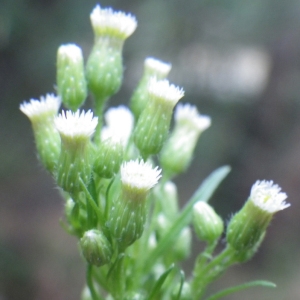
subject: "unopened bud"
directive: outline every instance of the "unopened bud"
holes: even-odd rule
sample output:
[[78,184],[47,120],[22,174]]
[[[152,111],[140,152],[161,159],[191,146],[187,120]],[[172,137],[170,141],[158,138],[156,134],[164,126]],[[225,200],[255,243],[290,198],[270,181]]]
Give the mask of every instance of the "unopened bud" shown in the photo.
[[194,205],[193,210],[193,223],[195,231],[199,239],[206,242],[211,243],[219,239],[224,229],[223,221],[222,220],[211,206],[205,202],[199,201]]
[[95,229],[91,229],[93,230],[86,231],[80,241],[80,245],[82,250],[83,255],[89,264],[94,265],[98,267],[102,266],[110,262],[112,255],[112,250],[111,245],[105,236],[101,231]]
[[63,104],[69,109],[76,111],[84,102],[87,96],[87,86],[85,78],[83,58],[81,49],[77,45],[73,44],[67,44],[59,47],[57,55],[57,85],[58,93],[61,97]]

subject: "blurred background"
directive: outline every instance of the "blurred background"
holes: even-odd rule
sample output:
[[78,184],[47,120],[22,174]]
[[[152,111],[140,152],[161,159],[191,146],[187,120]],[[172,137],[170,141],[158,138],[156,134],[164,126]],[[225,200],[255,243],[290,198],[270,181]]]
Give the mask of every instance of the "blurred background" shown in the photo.
[[[300,211],[299,195],[300,191],[300,2],[296,0],[139,0],[104,0],[99,4],[132,13],[137,17],[139,25],[135,33],[127,40],[124,49],[125,78],[121,92],[111,100],[112,105],[127,102],[142,73],[144,59],[149,55],[173,64],[169,79],[184,88],[186,92],[183,101],[196,104],[200,112],[212,116],[212,126],[201,138],[196,150],[194,163],[189,171],[177,178],[182,205],[187,201],[204,178],[220,165],[230,165],[233,169],[211,200],[216,210],[226,220],[244,204],[252,185],[258,179],[275,180],[289,196],[290,208],[276,215],[269,229],[265,241],[256,256],[248,263],[234,267],[214,284],[213,290],[257,279],[267,279],[278,284],[277,289],[256,288],[225,298],[234,300],[239,299],[300,299],[299,245]],[[84,282],[84,265],[79,254],[76,240],[65,233],[58,223],[63,215],[63,203],[51,177],[43,169],[37,160],[30,122],[18,109],[20,102],[54,91],[56,51],[60,44],[73,42],[81,46],[86,58],[91,48],[93,37],[88,16],[97,2],[93,0],[0,0],[0,245],[0,300],[53,300],[78,299]],[[193,252],[194,257],[204,245],[198,243]],[[191,267],[188,263],[185,268],[188,272]]]

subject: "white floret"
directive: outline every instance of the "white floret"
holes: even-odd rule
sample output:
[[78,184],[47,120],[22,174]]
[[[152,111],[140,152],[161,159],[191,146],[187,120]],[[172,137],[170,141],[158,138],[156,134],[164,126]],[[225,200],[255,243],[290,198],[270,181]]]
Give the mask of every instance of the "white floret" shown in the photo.
[[98,118],[93,116],[93,114],[90,110],[86,112],[77,110],[75,113],[69,110],[67,111],[63,111],[60,115],[55,118],[54,122],[57,129],[61,135],[66,136],[71,138],[74,137],[87,137],[91,136],[94,132],[98,122]]
[[121,180],[123,184],[130,187],[134,189],[141,190],[145,191],[150,189],[159,182],[158,181],[161,177],[161,170],[157,167],[153,168],[151,164],[142,160],[132,160],[128,162],[124,162],[121,166]]
[[115,11],[110,8],[102,8],[98,4],[93,10],[90,16],[92,25],[95,31],[101,32],[105,34],[106,33],[113,31],[117,32],[125,38],[129,37],[135,30],[137,26],[137,22],[135,17],[130,14],[125,13],[120,11]]
[[60,56],[62,58],[67,58],[74,61],[75,62],[81,61],[83,59],[82,52],[81,48],[74,44],[68,44],[64,45],[61,45],[58,50],[58,56]]
[[168,63],[163,62],[157,59],[150,57],[149,57],[145,59],[145,68],[151,70],[156,73],[160,74],[162,76],[167,76],[171,69],[172,65]]
[[281,192],[281,188],[277,184],[273,184],[273,181],[268,181],[262,180],[264,181],[258,181],[252,186],[250,196],[250,200],[257,206],[263,210],[272,213],[282,210],[290,206],[290,204],[285,202],[285,200],[287,197],[286,193]]
[[197,109],[196,106],[188,104],[178,104],[175,111],[174,116],[175,120],[179,122],[181,121],[186,122],[188,122],[194,125],[196,129],[200,130],[198,131],[203,131],[210,127],[211,123],[211,119],[209,116],[200,114]]
[[148,89],[149,94],[168,102],[171,102],[174,106],[184,95],[184,91],[183,89],[179,87],[169,83],[170,82],[166,79],[162,80],[158,80],[154,77],[153,76],[150,80],[149,84]]
[[20,110],[31,119],[35,118],[36,117],[47,115],[53,115],[57,114],[58,111],[61,103],[61,101],[59,97],[54,95],[55,94],[47,94],[45,97],[41,96],[40,100],[32,99],[28,102],[23,102],[20,106]]

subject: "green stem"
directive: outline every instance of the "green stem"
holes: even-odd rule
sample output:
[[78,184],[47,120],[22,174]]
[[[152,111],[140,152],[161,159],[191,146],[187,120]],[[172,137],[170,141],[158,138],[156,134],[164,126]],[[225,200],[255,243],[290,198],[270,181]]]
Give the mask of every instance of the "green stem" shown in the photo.
[[96,131],[94,135],[94,140],[96,144],[99,144],[101,140],[101,131],[103,124],[103,115],[105,104],[106,103],[108,99],[94,96],[95,100],[95,107],[94,112],[95,114],[98,118],[98,124],[96,128]]
[[93,300],[99,300],[99,298],[96,291],[93,283],[92,274],[92,265],[90,264],[87,265],[86,277],[87,285],[90,291],[90,292],[92,299]]
[[223,251],[204,267],[201,259],[195,268],[194,277],[191,284],[192,288],[193,296],[194,299],[201,299],[205,292],[207,285],[217,278],[230,266],[236,262],[235,257],[235,251],[231,247],[227,246]]
[[100,210],[97,205],[93,199],[86,186],[82,180],[81,178],[80,181],[80,182],[83,189],[85,193],[87,199],[89,203],[92,207],[97,215],[99,223],[102,225],[104,225],[103,215],[102,214]]

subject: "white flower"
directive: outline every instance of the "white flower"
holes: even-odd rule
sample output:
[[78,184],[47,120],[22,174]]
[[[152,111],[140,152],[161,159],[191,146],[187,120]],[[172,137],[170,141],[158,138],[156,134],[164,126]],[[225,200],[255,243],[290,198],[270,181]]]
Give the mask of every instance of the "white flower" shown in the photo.
[[161,170],[157,167],[153,168],[151,164],[142,160],[132,160],[128,162],[124,162],[121,166],[121,180],[124,185],[134,189],[145,191],[149,190],[155,185],[156,185],[158,181],[161,177]]
[[166,75],[170,72],[172,65],[168,63],[165,63],[157,59],[150,57],[149,57],[145,59],[145,67],[147,70],[151,70],[153,72],[157,73],[162,76],[168,76]]
[[148,89],[149,94],[153,96],[161,99],[174,105],[184,96],[184,91],[181,87],[180,89],[179,87],[169,83],[169,81],[165,79],[163,80],[158,80],[154,77],[153,76],[150,80],[149,84]]
[[32,99],[31,98],[30,102],[25,102],[20,105],[20,110],[31,119],[33,119],[37,117],[41,117],[47,115],[56,115],[60,106],[61,102],[60,98],[59,97],[54,95],[55,94],[47,94],[45,97],[41,96],[40,100]]
[[120,141],[124,146],[126,146],[130,137],[133,128],[134,122],[134,118],[131,112],[126,106],[120,105],[119,107],[113,108],[108,109],[104,116],[107,125],[102,130],[101,135],[101,139],[104,140],[108,138],[111,138],[116,141]]
[[66,59],[66,58],[74,61],[75,62],[81,61],[83,59],[82,56],[82,52],[81,48],[74,44],[68,44],[64,45],[61,45],[58,50],[58,57],[59,55],[62,59]]
[[95,32],[100,35],[115,35],[121,38],[125,39],[131,35],[135,30],[137,26],[137,22],[134,16],[125,13],[120,11],[114,11],[110,8],[106,8],[102,9],[98,4],[93,10],[90,16],[92,25]]
[[179,122],[183,121],[184,122],[188,122],[201,132],[207,129],[211,124],[211,119],[209,116],[203,115],[200,114],[195,106],[188,104],[178,104],[175,111],[174,116],[175,120]]
[[91,136],[94,132],[98,122],[98,117],[93,117],[93,113],[90,110],[86,112],[82,111],[81,114],[79,110],[74,113],[70,110],[66,111],[62,111],[60,115],[55,118],[54,122],[57,129],[61,135],[72,138],[81,137],[87,137]]
[[276,212],[284,209],[290,206],[290,204],[285,202],[287,196],[285,193],[281,192],[281,188],[277,185],[272,183],[274,181],[268,181],[262,180],[264,181],[258,181],[252,186],[250,196],[250,200],[257,206],[261,209],[272,214]]

